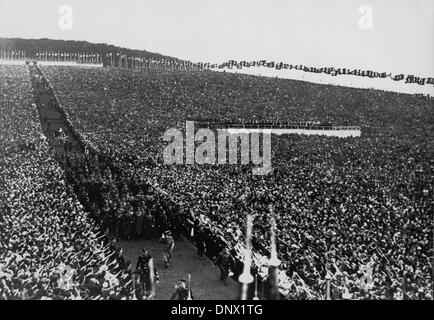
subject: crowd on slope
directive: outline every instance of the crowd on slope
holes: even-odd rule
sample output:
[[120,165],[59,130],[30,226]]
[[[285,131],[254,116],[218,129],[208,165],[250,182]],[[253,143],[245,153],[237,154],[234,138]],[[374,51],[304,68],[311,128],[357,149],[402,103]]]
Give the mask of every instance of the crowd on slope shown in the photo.
[[[279,257],[287,276],[313,291],[324,294],[325,278],[332,278],[332,297],[338,299],[432,299],[432,267],[430,261],[432,254],[432,184],[434,151],[430,138],[433,134],[434,113],[433,102],[416,96],[377,91],[319,85],[287,80],[211,72],[175,72],[153,71],[144,73],[102,69],[98,70],[46,67],[46,71],[73,123],[83,135],[119,165],[122,178],[130,181],[143,180],[167,192],[170,198],[194,221],[233,246],[241,240],[247,213],[254,215],[254,232],[253,243],[255,251],[268,255],[269,205],[273,204],[277,217],[277,232]],[[186,120],[196,118],[235,121],[311,121],[341,125],[360,125],[364,134],[359,138],[339,138],[316,136],[299,136],[273,137],[273,172],[269,176],[255,177],[248,166],[165,166],[161,160],[164,130],[174,127],[183,128]],[[112,220],[114,214],[127,215],[133,209],[113,210],[107,216]]]
[[23,299],[132,299],[131,270],[128,263],[123,260],[122,253],[113,241],[109,240],[84,210],[70,186],[65,183],[65,175],[49,148],[48,143],[42,133],[37,110],[33,103],[32,89],[28,67],[23,66],[0,66],[0,253],[0,299],[12,300]]

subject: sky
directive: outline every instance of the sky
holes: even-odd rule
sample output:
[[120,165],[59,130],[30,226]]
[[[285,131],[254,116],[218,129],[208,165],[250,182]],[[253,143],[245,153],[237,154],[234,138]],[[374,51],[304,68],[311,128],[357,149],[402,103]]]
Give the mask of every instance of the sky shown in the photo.
[[[47,38],[109,43],[134,49],[143,49],[197,62],[222,62],[230,59],[239,60],[264,59],[313,66],[330,66],[368,69],[395,73],[414,74],[420,76],[434,76],[434,0],[224,0],[125,0],[121,1],[103,0],[0,0],[0,37]],[[61,29],[58,24],[61,17],[58,8],[68,4],[72,9],[72,29]],[[359,23],[362,16],[358,9],[367,4],[372,10],[372,29],[361,29]]]

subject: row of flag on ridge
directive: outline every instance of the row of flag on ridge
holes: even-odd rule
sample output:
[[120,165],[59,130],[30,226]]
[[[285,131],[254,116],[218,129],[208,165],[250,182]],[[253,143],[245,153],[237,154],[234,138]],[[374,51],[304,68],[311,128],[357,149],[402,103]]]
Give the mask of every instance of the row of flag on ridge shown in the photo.
[[205,68],[199,68],[199,65],[188,61],[163,58],[162,59],[148,58],[128,56],[127,54],[116,53],[107,53],[104,62],[103,60],[103,65],[109,67],[123,68],[137,70],[163,69],[170,70],[200,70]]
[[[343,68],[325,67],[320,68],[305,66],[300,64],[296,65],[280,62],[276,62],[264,60],[252,61],[242,61],[230,60],[220,64],[202,63],[194,63],[189,61],[165,58],[160,59],[129,56],[122,53],[108,53],[104,56],[97,53],[82,53],[62,52],[46,51],[36,53],[35,57],[37,61],[55,61],[102,64],[106,67],[113,67],[137,70],[162,69],[171,70],[188,70],[239,69],[255,67],[261,67],[279,70],[296,70],[306,72],[321,74],[326,74],[331,76],[346,75],[352,75],[361,77],[376,78],[389,78],[395,81],[401,81],[405,80],[405,83],[409,83],[421,85],[434,85],[434,77],[419,77],[414,75],[396,74],[367,70]],[[24,50],[0,49],[0,60],[25,60],[30,59]]]
[[26,58],[26,52],[22,50],[16,50],[4,49],[0,49],[0,59],[3,60],[25,60]]
[[222,69],[226,68],[231,69],[236,68],[238,69],[254,67],[264,67],[279,70],[285,69],[288,70],[296,70],[313,73],[321,73],[333,76],[342,75],[352,75],[373,78],[390,78],[395,81],[401,81],[405,79],[405,83],[416,83],[420,85],[430,84],[434,85],[434,77],[429,77],[425,78],[412,75],[397,74],[393,75],[390,73],[367,70],[342,68],[326,67],[319,68],[315,67],[310,67],[302,65],[294,65],[281,62],[277,63],[264,60],[248,62],[246,61],[240,61],[230,60],[227,62],[220,64],[199,63],[199,68],[212,69]]
[[34,57],[28,57],[24,50],[0,49],[0,60],[25,60],[34,59],[38,61],[57,61],[70,62],[85,63],[89,63],[102,64],[102,56],[97,53],[77,53],[67,52],[49,51],[37,52]]
[[296,70],[313,73],[322,74],[326,74],[331,76],[346,75],[352,75],[361,77],[378,78],[389,78],[395,81],[400,81],[405,80],[405,83],[412,83],[420,85],[430,84],[434,86],[434,77],[419,77],[414,75],[396,74],[367,70],[343,68],[325,67],[318,68],[301,65],[296,65],[280,62],[272,62],[266,60],[252,61],[251,62],[230,60],[221,64],[201,63],[193,63],[188,61],[168,59],[148,59],[135,57],[131,57],[125,54],[115,53],[107,53],[104,65],[107,66],[131,69],[152,69],[154,68],[172,70],[201,70],[224,69],[240,69],[254,67],[262,67],[279,70]]
[[98,64],[102,63],[102,56],[97,53],[82,53],[60,52],[55,52],[49,51],[51,52],[36,52],[36,61],[58,61],[67,62],[88,63]]

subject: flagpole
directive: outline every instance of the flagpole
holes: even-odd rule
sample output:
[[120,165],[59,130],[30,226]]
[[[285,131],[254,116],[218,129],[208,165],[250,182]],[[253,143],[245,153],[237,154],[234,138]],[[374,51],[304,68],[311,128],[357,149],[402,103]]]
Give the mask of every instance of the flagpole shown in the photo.
[[244,262],[243,273],[239,276],[239,281],[241,284],[241,300],[247,300],[248,296],[248,285],[254,281],[253,277],[251,273],[251,265],[252,261],[251,256],[252,252],[251,247],[251,238],[253,222],[253,218],[252,215],[248,214],[247,217],[246,240],[246,247],[244,257]]
[[331,300],[330,291],[330,287],[331,277],[328,271],[327,270],[327,274],[325,278],[326,282],[326,300]]
[[153,300],[155,297],[155,279],[154,268],[153,259],[151,258],[149,262],[150,276],[151,287],[151,291],[150,300]]
[[280,300],[280,293],[278,287],[278,271],[279,271],[278,267],[280,266],[281,262],[278,258],[276,240],[276,223],[274,209],[272,205],[269,206],[270,212],[270,218],[271,222],[270,231],[271,235],[270,236],[270,258],[268,261],[268,277],[267,281],[269,290],[268,291],[268,300]]
[[256,273],[254,277],[255,285],[255,291],[253,300],[259,300],[258,293],[258,282],[257,275]]
[[187,300],[192,300],[191,289],[191,276],[192,275],[188,274],[188,296]]

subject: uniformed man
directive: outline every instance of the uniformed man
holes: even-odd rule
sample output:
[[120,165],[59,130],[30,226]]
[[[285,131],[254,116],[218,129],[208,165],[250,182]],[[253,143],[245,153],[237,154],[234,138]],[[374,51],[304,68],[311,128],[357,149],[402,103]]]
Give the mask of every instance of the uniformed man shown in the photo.
[[171,231],[166,231],[162,236],[159,241],[161,243],[165,244],[166,246],[163,252],[163,258],[165,263],[165,267],[168,268],[170,265],[170,260],[172,256],[174,248],[175,245],[174,240],[171,234]]
[[205,232],[202,226],[199,226],[195,234],[194,233],[195,239],[195,241],[197,249],[197,253],[199,258],[202,259],[204,254],[206,250],[206,237]]
[[136,266],[136,270],[142,270],[146,268],[149,264],[150,259],[152,259],[152,257],[150,253],[149,254],[149,249],[145,248],[142,251],[142,255],[139,256]]
[[136,271],[135,273],[139,275],[140,279],[140,286],[136,290],[139,294],[135,293],[140,297],[147,296],[152,290],[154,285],[159,283],[159,275],[157,270],[153,264],[154,276],[154,284],[151,281],[151,264],[152,257],[148,249],[146,248],[142,250],[143,254],[139,256],[138,261],[136,267]]
[[175,286],[176,291],[174,293],[171,298],[171,300],[193,300],[193,296],[192,291],[190,288],[187,288],[186,282],[184,279],[180,279],[179,281],[178,279],[178,285]]
[[142,208],[139,207],[135,212],[134,229],[135,236],[138,238],[140,238],[142,234],[143,228],[143,223],[144,213],[142,209]]
[[221,273],[220,274],[220,280],[222,280],[225,285],[228,285],[227,281],[229,276],[229,272],[233,267],[234,263],[233,259],[228,250],[226,246],[218,256],[215,262],[215,263],[219,268]]
[[[145,239],[152,239],[153,235],[153,230],[155,222],[155,219],[150,210],[148,210],[146,215],[144,217],[144,227]],[[144,203],[143,202],[142,206],[145,207]]]

